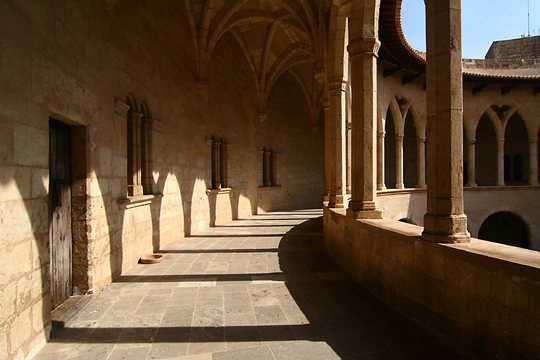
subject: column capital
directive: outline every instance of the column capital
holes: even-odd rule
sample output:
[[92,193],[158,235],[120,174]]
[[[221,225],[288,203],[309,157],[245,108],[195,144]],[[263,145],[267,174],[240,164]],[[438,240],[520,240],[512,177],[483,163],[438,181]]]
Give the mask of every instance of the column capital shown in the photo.
[[128,104],[123,101],[119,99],[115,99],[115,113],[121,116],[126,116],[130,108],[130,107]]
[[395,135],[396,142],[397,141],[403,141],[404,137],[404,135]]
[[377,133],[378,137],[382,139],[383,138],[385,137],[386,133],[384,130],[382,131],[378,131]]
[[476,143],[476,139],[468,139],[466,142],[467,145],[475,145]]
[[354,57],[365,54],[371,55],[377,58],[379,49],[380,49],[381,43],[377,38],[359,38],[350,40],[347,49],[351,57]]
[[142,119],[144,115],[143,113],[135,112],[128,112],[128,117],[131,121],[135,121],[140,120]]
[[530,139],[529,140],[529,141],[531,145],[539,143],[538,142],[538,138],[532,138]]
[[418,144],[424,144],[426,141],[426,137],[423,137],[421,136],[416,138]]
[[337,79],[333,79],[329,80],[328,84],[329,90],[330,95],[342,95],[340,94],[346,92],[348,84],[347,80],[343,78],[335,78]]
[[329,112],[330,107],[330,103],[329,99],[325,98],[327,99],[324,99],[322,103],[323,109],[323,111],[327,112],[328,110]]

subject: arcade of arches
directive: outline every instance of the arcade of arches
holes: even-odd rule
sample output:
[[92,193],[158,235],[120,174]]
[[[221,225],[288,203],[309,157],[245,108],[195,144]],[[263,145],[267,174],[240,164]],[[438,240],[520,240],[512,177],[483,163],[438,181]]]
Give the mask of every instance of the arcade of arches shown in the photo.
[[[78,296],[91,299],[134,269],[141,256],[162,251],[174,242],[196,241],[198,234],[237,220],[276,211],[307,209],[322,218],[324,250],[360,287],[465,356],[535,358],[540,352],[540,251],[540,60],[462,60],[460,0],[426,1],[427,54],[416,52],[405,41],[400,22],[401,0],[162,0],[0,1],[0,261],[0,360],[32,358],[50,338],[54,310]],[[275,274],[265,274],[264,281],[284,281],[279,263]]]

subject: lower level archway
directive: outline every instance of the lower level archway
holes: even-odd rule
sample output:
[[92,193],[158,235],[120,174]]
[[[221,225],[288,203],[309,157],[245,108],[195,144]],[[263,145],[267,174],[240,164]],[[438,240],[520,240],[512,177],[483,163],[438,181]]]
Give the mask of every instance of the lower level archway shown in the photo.
[[528,229],[527,224],[517,215],[513,213],[504,211],[505,212],[498,212],[491,215],[483,222],[480,228],[478,238],[494,242],[525,248],[530,248]]

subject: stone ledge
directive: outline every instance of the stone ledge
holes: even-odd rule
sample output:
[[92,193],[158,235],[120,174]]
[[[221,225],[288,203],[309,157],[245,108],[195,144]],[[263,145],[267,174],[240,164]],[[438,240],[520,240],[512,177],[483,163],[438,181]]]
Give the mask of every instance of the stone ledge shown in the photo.
[[154,194],[150,195],[145,195],[121,198],[116,201],[120,209],[128,209],[143,206],[150,205],[154,201],[162,198],[164,194]]
[[212,189],[208,189],[207,188],[206,193],[208,196],[215,195],[223,194],[227,194],[231,193],[232,189],[232,188],[228,187],[230,188]]
[[259,191],[271,191],[280,190],[282,186],[280,185],[277,185],[273,186],[260,186],[258,187]]

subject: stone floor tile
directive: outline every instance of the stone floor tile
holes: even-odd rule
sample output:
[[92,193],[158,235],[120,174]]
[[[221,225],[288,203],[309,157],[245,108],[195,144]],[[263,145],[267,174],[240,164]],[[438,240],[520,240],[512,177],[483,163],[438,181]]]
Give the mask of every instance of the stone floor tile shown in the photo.
[[290,341],[292,342],[282,342],[278,344],[271,344],[269,345],[275,359],[276,360],[334,360],[332,359],[339,360],[342,358],[337,355],[329,345],[324,342]]
[[96,296],[62,329],[55,331],[51,340],[34,359],[43,360],[70,357],[80,359],[135,358],[191,360],[232,359],[383,359],[421,359],[426,358],[449,359],[459,358],[420,329],[409,323],[356,286],[325,253],[322,241],[321,210],[269,213],[206,230],[161,249],[165,257],[163,263],[137,266]]
[[151,345],[135,345],[137,346],[116,345],[110,354],[107,360],[146,360],[151,347]]
[[213,360],[251,360],[255,359],[260,360],[275,360],[269,347],[265,345],[266,346],[259,346],[239,349],[231,350],[215,353],[213,355]]
[[259,325],[277,324],[281,324],[283,325],[288,324],[288,320],[280,306],[255,306],[254,309],[256,320]]

